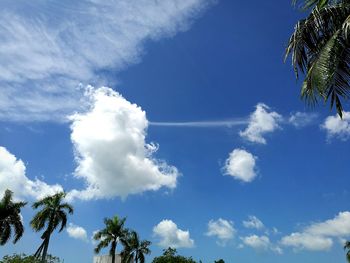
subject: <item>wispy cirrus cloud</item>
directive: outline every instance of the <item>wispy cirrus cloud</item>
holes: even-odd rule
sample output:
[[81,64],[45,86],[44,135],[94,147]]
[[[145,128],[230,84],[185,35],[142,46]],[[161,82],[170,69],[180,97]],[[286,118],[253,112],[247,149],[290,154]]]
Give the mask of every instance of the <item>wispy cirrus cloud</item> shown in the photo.
[[229,120],[223,120],[203,121],[198,121],[178,122],[150,122],[151,127],[152,126],[175,127],[183,127],[202,128],[212,128],[225,127],[229,128],[237,126],[246,125],[248,122],[248,120],[242,119],[231,119]]
[[105,84],[106,80],[100,75],[103,70],[122,70],[132,64],[139,62],[142,56],[144,43],[148,40],[155,41],[164,37],[171,37],[177,33],[188,29],[194,19],[215,1],[209,0],[166,0],[162,1],[130,0],[113,1],[91,0],[75,1],[62,0],[58,1],[30,2],[4,1],[0,3],[0,54],[1,58],[0,65],[0,119],[12,121],[31,121],[62,120],[67,114],[79,109],[80,99],[85,91],[79,88],[79,84]]

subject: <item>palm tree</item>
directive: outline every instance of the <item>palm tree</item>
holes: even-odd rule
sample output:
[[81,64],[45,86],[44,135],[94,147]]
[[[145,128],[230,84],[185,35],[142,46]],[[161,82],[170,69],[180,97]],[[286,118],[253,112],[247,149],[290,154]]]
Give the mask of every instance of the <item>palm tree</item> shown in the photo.
[[101,249],[106,247],[110,245],[110,250],[109,254],[111,255],[112,259],[112,263],[115,263],[115,257],[118,241],[124,240],[128,232],[128,230],[124,228],[124,224],[126,220],[126,218],[121,218],[121,219],[117,216],[115,216],[111,219],[105,218],[104,220],[105,228],[99,231],[94,235],[94,239],[98,241],[100,241],[99,242],[95,249],[94,248],[95,253],[100,253]]
[[66,227],[67,221],[67,211],[69,214],[73,214],[73,207],[69,204],[63,202],[66,195],[63,191],[55,194],[51,196],[48,196],[34,203],[32,206],[35,209],[42,207],[42,208],[34,217],[30,223],[33,229],[38,232],[44,228],[46,228],[41,237],[44,240],[34,255],[37,259],[41,256],[41,260],[44,262],[46,259],[49,243],[51,235],[56,228],[60,225],[59,233]]
[[140,241],[139,235],[138,235],[136,231],[131,231],[127,236],[125,239],[121,240],[122,243],[124,247],[124,249],[122,253],[122,262],[125,263],[135,262],[136,263],[145,263],[145,255],[150,254],[151,252],[149,248],[151,244],[151,242],[147,240]]
[[[338,114],[341,118],[343,112],[342,99],[348,99],[350,94],[350,70],[349,66],[350,60],[350,0],[305,0],[303,8],[311,11],[307,18],[301,20],[295,25],[295,30],[290,39],[286,51],[286,59],[291,53],[292,59],[292,63],[297,79],[300,72],[304,74],[304,80],[301,91],[301,96],[309,105],[315,105],[320,99],[325,102],[329,101],[331,108],[335,105]],[[294,0],[294,5],[299,1]]]
[[12,198],[13,192],[7,189],[5,192],[3,197],[0,202],[0,245],[5,245],[11,237],[12,227],[14,230],[14,238],[13,243],[16,243],[22,236],[24,232],[24,229],[20,214],[21,208],[25,206],[27,202],[13,202]]
[[345,250],[347,250],[346,257],[347,261],[350,262],[350,241],[346,241],[344,247]]

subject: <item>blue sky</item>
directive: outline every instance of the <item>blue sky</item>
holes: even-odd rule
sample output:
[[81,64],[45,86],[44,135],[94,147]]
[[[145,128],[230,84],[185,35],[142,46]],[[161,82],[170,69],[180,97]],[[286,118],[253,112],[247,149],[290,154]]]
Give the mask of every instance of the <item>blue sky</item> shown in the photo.
[[[325,105],[310,110],[299,98],[300,83],[295,80],[289,61],[283,65],[284,48],[295,23],[303,14],[292,8],[289,1],[174,1],[77,1],[73,5],[66,1],[33,2],[21,1],[1,1],[0,81],[2,88],[0,96],[0,191],[11,188],[17,197],[31,202],[45,195],[64,189],[75,208],[68,230],[53,236],[49,251],[69,262],[92,262],[94,244],[91,240],[93,232],[103,227],[103,217],[127,216],[126,226],[138,231],[142,238],[152,241],[152,253],[148,261],[162,253],[163,247],[174,246],[182,254],[207,263],[222,258],[229,262],[325,262],[344,261],[342,242],[350,236],[349,190],[347,185],[350,126],[350,111],[341,122]],[[10,243],[1,248],[0,255],[16,252],[33,253],[40,244],[40,235],[30,229],[29,222],[34,213],[28,205],[22,212],[26,229],[24,237],[14,246]]]

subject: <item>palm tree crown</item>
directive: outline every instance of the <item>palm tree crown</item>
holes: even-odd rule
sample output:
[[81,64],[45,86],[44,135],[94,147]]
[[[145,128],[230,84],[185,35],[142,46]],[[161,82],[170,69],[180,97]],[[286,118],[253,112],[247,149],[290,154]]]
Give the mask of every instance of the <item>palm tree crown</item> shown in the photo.
[[0,245],[5,245],[11,237],[12,229],[13,227],[14,231],[14,236],[13,243],[16,243],[22,236],[24,232],[24,229],[20,214],[21,208],[27,204],[24,202],[13,202],[12,198],[13,192],[7,189],[5,192],[3,197],[0,202]]
[[[338,115],[342,118],[343,108],[341,99],[348,99],[350,94],[350,70],[349,66],[350,62],[350,0],[305,0],[303,9],[312,9],[308,17],[299,21],[295,26],[295,30],[290,39],[286,52],[286,58],[291,54],[293,67],[297,78],[299,77],[299,72],[303,73],[305,76],[301,91],[301,97],[307,101],[310,105],[315,105],[320,99],[324,101],[329,101],[332,109],[335,104]],[[299,1],[294,0],[294,4]]]
[[347,250],[346,254],[346,258],[349,263],[350,261],[350,241],[346,241],[344,245],[344,249]]
[[46,257],[51,234],[56,228],[60,225],[59,233],[66,227],[67,221],[67,213],[72,214],[73,212],[73,207],[69,204],[63,202],[66,195],[63,191],[54,195],[46,197],[34,203],[32,206],[35,209],[42,207],[42,208],[34,217],[30,223],[33,229],[38,232],[45,228],[45,230],[42,235],[43,242],[34,255],[37,257],[42,256],[42,260],[44,261]]
[[122,262],[125,263],[135,262],[136,263],[144,263],[145,261],[145,255],[150,254],[151,252],[149,248],[151,244],[151,242],[146,240],[141,241],[137,232],[133,231],[130,231],[132,232],[128,233],[127,237],[121,241],[124,247],[124,249],[122,253]]
[[124,223],[125,225],[126,218],[121,218],[121,220],[118,216],[114,216],[112,219],[106,218],[104,220],[105,228],[99,231],[94,235],[94,239],[98,241],[99,241],[95,249],[95,253],[100,253],[101,249],[106,247],[110,245],[110,251],[109,253],[112,257],[112,263],[115,263],[115,257],[116,249],[118,242],[118,241],[122,240],[126,237],[128,230],[124,228]]

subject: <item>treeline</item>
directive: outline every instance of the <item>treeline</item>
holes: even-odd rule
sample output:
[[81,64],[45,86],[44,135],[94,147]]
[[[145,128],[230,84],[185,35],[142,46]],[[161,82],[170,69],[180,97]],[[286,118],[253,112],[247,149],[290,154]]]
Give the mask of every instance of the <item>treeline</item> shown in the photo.
[[[48,254],[48,250],[51,237],[56,229],[60,233],[66,228],[68,220],[68,216],[73,214],[74,210],[73,206],[65,201],[66,193],[60,192],[46,197],[33,203],[32,208],[37,211],[30,223],[31,227],[36,232],[41,232],[41,237],[42,242],[33,255],[17,254],[9,256],[4,256],[0,263],[60,263],[61,259]],[[123,263],[145,263],[145,256],[151,253],[150,247],[151,242],[147,240],[141,240],[138,233],[131,229],[125,227],[126,218],[115,217],[104,219],[104,228],[95,233],[93,238],[98,242],[94,250],[97,255],[104,248],[109,247],[109,253],[112,259],[112,263],[116,262],[117,246],[120,242],[123,248],[120,254]],[[14,244],[21,239],[24,233],[24,228],[21,214],[21,210],[28,202],[15,202],[13,199],[13,191],[6,190],[0,202],[0,245],[4,247],[11,239]],[[177,254],[176,249],[170,248],[163,250],[163,255],[154,258],[152,263],[197,263],[190,257],[185,257]],[[222,259],[214,263],[225,263]]]

